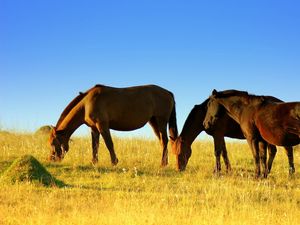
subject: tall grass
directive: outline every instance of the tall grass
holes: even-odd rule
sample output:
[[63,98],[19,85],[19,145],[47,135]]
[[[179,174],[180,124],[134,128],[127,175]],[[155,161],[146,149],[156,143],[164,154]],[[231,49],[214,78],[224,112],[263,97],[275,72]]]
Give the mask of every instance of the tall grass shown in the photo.
[[250,151],[245,142],[227,142],[228,153],[232,163],[233,171],[227,174],[223,169],[221,176],[217,177],[213,174],[214,158],[213,143],[209,141],[196,141],[192,146],[193,152],[186,171],[182,173],[175,172],[175,157],[169,153],[169,164],[167,168],[160,168],[161,151],[159,144],[156,140],[133,138],[113,138],[119,163],[116,167],[111,166],[108,152],[101,142],[98,165],[94,166],[90,163],[92,156],[90,138],[74,138],[70,145],[70,151],[61,163],[49,163],[46,159],[49,153],[46,141],[48,137],[26,134],[18,134],[0,133],[0,173],[6,169],[14,159],[25,154],[32,154],[43,164],[52,175],[68,185],[63,188],[48,188],[30,184],[0,185],[0,224],[126,224],[257,224],[299,224],[300,212],[300,170],[299,151],[295,151],[295,160],[296,174],[292,177],[288,177],[288,162],[283,150],[279,150],[274,162],[272,171],[268,179],[254,179],[254,167]]

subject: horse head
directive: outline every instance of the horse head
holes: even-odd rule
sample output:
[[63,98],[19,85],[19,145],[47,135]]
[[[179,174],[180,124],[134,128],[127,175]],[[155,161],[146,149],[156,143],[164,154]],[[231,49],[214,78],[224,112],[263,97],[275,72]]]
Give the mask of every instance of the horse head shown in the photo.
[[220,113],[220,107],[221,107],[219,103],[216,98],[218,94],[218,92],[214,89],[211,96],[210,95],[209,100],[207,104],[207,108],[206,115],[203,121],[203,125],[205,128],[206,129],[210,129],[216,122]]
[[175,139],[173,144],[172,147],[172,151],[174,155],[175,153],[176,159],[176,166],[178,171],[182,171],[185,170],[186,166],[191,155],[192,149],[191,151],[191,146],[186,143],[181,136],[180,136]]
[[69,150],[68,141],[65,137],[64,132],[61,130],[56,130],[56,128],[54,126],[50,135],[49,140],[50,147],[51,147],[49,159],[51,161],[61,161],[68,150]]

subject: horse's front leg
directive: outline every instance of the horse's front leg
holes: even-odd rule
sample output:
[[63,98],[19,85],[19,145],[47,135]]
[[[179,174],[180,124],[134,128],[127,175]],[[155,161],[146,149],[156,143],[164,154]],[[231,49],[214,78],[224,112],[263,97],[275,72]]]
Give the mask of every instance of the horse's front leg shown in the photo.
[[[214,151],[216,163],[215,165],[214,172],[215,174],[219,175],[221,170],[221,164],[220,159],[221,153],[223,150],[222,138],[219,138],[215,136],[213,137],[214,139]],[[224,139],[223,140],[224,142]]]
[[231,170],[231,166],[230,161],[228,157],[226,145],[224,138],[223,136],[222,141],[222,155],[226,168],[226,172],[230,172]]
[[92,154],[93,158],[92,157],[92,162],[94,165],[98,163],[98,156],[99,142],[100,134],[98,130],[97,129],[93,129],[91,130],[92,142],[92,152],[93,150]]
[[118,159],[115,153],[114,147],[110,132],[108,126],[107,126],[103,124],[97,123],[97,128],[100,132],[100,133],[104,140],[106,146],[109,151],[111,159],[111,163],[114,165],[117,165],[118,161]]

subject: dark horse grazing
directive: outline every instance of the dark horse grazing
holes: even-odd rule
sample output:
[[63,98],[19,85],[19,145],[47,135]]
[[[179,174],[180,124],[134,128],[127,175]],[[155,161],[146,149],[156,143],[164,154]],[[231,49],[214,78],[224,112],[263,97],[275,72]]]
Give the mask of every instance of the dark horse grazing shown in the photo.
[[221,169],[220,156],[222,152],[222,154],[227,170],[231,170],[230,162],[228,158],[224,138],[224,136],[240,139],[244,139],[243,133],[241,131],[239,124],[233,120],[225,113],[221,119],[220,117],[218,123],[215,123],[214,127],[209,129],[205,129],[203,125],[203,121],[205,117],[207,109],[207,105],[208,99],[199,105],[195,105],[189,114],[184,124],[182,131],[176,140],[175,139],[172,148],[173,152],[176,156],[177,165],[177,170],[181,171],[185,170],[187,164],[192,152],[191,146],[193,142],[199,134],[203,131],[212,136],[213,136],[214,140],[215,151],[216,161],[215,172],[219,172]]
[[68,142],[73,132],[84,123],[91,128],[93,156],[92,162],[97,164],[98,160],[99,138],[101,134],[110,153],[111,161],[114,166],[118,163],[110,133],[110,129],[122,131],[128,131],[140,128],[149,122],[160,141],[163,150],[161,163],[162,167],[168,165],[168,155],[167,146],[168,142],[167,129],[167,125],[169,125],[169,132],[171,139],[176,139],[178,134],[177,129],[175,103],[174,97],[172,93],[158,86],[150,85],[122,88],[117,88],[101,85],[97,85],[76,97],[65,109],[61,115],[50,137],[49,141],[52,148],[49,159],[53,161],[62,160],[65,154],[69,150]]
[[239,123],[243,133],[252,151],[256,166],[256,176],[260,177],[260,163],[262,164],[263,170],[263,176],[267,178],[268,170],[266,160],[266,148],[268,144],[280,146],[288,146],[286,149],[288,153],[291,170],[294,171],[292,162],[293,158],[291,147],[300,143],[300,103],[298,102],[291,103],[275,102],[268,96],[261,96],[251,95],[245,92],[234,90],[230,90],[219,92],[214,90],[209,100],[207,112],[204,122],[204,127],[209,127],[214,124],[218,117],[219,105],[222,105],[226,109],[226,113],[236,121]]
[[[230,170],[231,168],[230,162],[228,158],[227,153],[224,137],[227,137],[239,139],[245,139],[245,138],[239,124],[229,116],[227,114],[225,108],[221,106],[218,108],[218,112],[217,117],[214,123],[207,128],[205,128],[203,124],[206,114],[207,110],[207,106],[209,99],[206,99],[203,103],[199,105],[195,105],[189,114],[184,124],[182,131],[172,146],[173,152],[176,156],[177,164],[177,169],[181,171],[185,169],[192,152],[191,146],[193,142],[199,134],[203,131],[212,136],[214,140],[214,144],[216,161],[215,172],[219,173],[221,169],[221,164],[220,159],[221,153],[224,160],[227,170]],[[268,145],[269,153],[268,168],[270,172],[272,164],[277,151],[276,147],[273,145]],[[290,147],[286,147],[290,168],[290,173],[294,173],[293,153],[293,149]],[[282,101],[273,97],[269,97],[271,101],[275,101],[280,102]]]

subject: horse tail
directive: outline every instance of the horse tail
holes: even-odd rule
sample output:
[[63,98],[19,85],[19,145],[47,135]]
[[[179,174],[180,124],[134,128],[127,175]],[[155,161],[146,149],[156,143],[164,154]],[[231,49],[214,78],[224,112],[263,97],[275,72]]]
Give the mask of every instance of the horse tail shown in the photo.
[[177,121],[176,116],[176,105],[174,95],[170,92],[172,96],[173,100],[173,106],[171,114],[170,114],[168,126],[169,126],[169,134],[171,139],[174,140],[178,137]]

